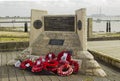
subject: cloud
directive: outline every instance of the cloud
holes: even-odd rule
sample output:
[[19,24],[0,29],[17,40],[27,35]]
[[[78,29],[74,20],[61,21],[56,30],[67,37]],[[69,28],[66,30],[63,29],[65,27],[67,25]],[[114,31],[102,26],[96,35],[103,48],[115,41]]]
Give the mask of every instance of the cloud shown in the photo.
[[102,13],[113,15],[118,15],[120,12],[120,5],[119,7],[120,0],[11,0],[13,1],[9,0],[0,0],[0,16],[8,15],[13,16],[15,15],[30,16],[30,10],[33,9],[38,9],[47,10],[49,14],[74,14],[74,11],[80,8],[87,8],[87,13],[88,15],[96,13],[99,13],[100,8],[102,9]]

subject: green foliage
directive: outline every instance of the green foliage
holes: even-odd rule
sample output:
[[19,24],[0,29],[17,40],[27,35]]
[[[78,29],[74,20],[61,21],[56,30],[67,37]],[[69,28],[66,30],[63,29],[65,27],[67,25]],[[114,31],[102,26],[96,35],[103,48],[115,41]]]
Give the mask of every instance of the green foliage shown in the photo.
[[11,38],[7,37],[3,37],[5,38],[0,38],[0,42],[17,42],[28,41],[30,39],[28,38],[19,38],[9,37]]
[[29,33],[19,32],[10,32],[0,31],[0,42],[16,42],[29,41]]
[[120,33],[93,33],[93,37],[120,37]]

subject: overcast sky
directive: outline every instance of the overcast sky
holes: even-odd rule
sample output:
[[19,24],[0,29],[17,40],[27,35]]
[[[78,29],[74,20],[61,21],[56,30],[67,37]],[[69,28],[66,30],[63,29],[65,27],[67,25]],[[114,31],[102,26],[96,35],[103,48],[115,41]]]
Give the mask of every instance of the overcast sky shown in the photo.
[[100,11],[101,9],[101,13],[108,15],[120,15],[120,0],[11,0],[13,1],[9,0],[0,0],[0,16],[30,16],[31,9],[36,9],[47,10],[49,14],[74,14],[74,11],[81,8],[87,8],[87,15],[96,14],[100,13]]

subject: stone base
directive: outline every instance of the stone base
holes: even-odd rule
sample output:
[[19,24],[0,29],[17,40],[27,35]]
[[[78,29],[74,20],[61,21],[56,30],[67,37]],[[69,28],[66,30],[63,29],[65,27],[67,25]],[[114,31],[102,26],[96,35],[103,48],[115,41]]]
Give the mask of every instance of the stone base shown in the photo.
[[82,63],[80,67],[80,71],[82,74],[91,75],[99,76],[104,77],[106,76],[106,73],[104,71],[97,62],[96,60],[95,62],[93,55],[92,57],[92,53],[91,55],[88,51],[80,51],[77,53],[78,57],[76,58],[82,60]]

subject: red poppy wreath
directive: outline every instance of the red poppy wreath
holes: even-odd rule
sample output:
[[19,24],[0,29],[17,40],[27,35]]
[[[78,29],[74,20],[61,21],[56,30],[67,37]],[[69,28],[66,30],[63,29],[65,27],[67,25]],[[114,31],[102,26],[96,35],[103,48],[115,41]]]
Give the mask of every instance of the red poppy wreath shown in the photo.
[[45,57],[46,62],[48,60],[52,60],[56,58],[54,57],[56,57],[54,53],[48,53]]
[[77,61],[71,60],[70,65],[71,65],[73,69],[73,73],[78,73],[79,67],[79,65]]
[[57,70],[58,75],[63,76],[68,76],[68,75],[72,74],[73,70],[71,66],[68,64],[64,64],[66,65],[61,65]]
[[52,72],[56,72],[58,67],[58,61],[56,60],[50,60],[52,61],[48,61],[44,62],[44,70],[51,71]]
[[43,67],[43,64],[45,60],[44,59],[40,57],[40,58],[35,61],[34,66],[33,66],[31,71],[34,72],[38,72],[42,71]]
[[33,62],[29,59],[28,59],[24,61],[23,61],[20,66],[21,69],[29,69],[27,68],[31,69],[33,66]]
[[71,54],[67,51],[63,51],[59,53],[57,59],[57,61],[66,61],[70,62],[71,60]]

